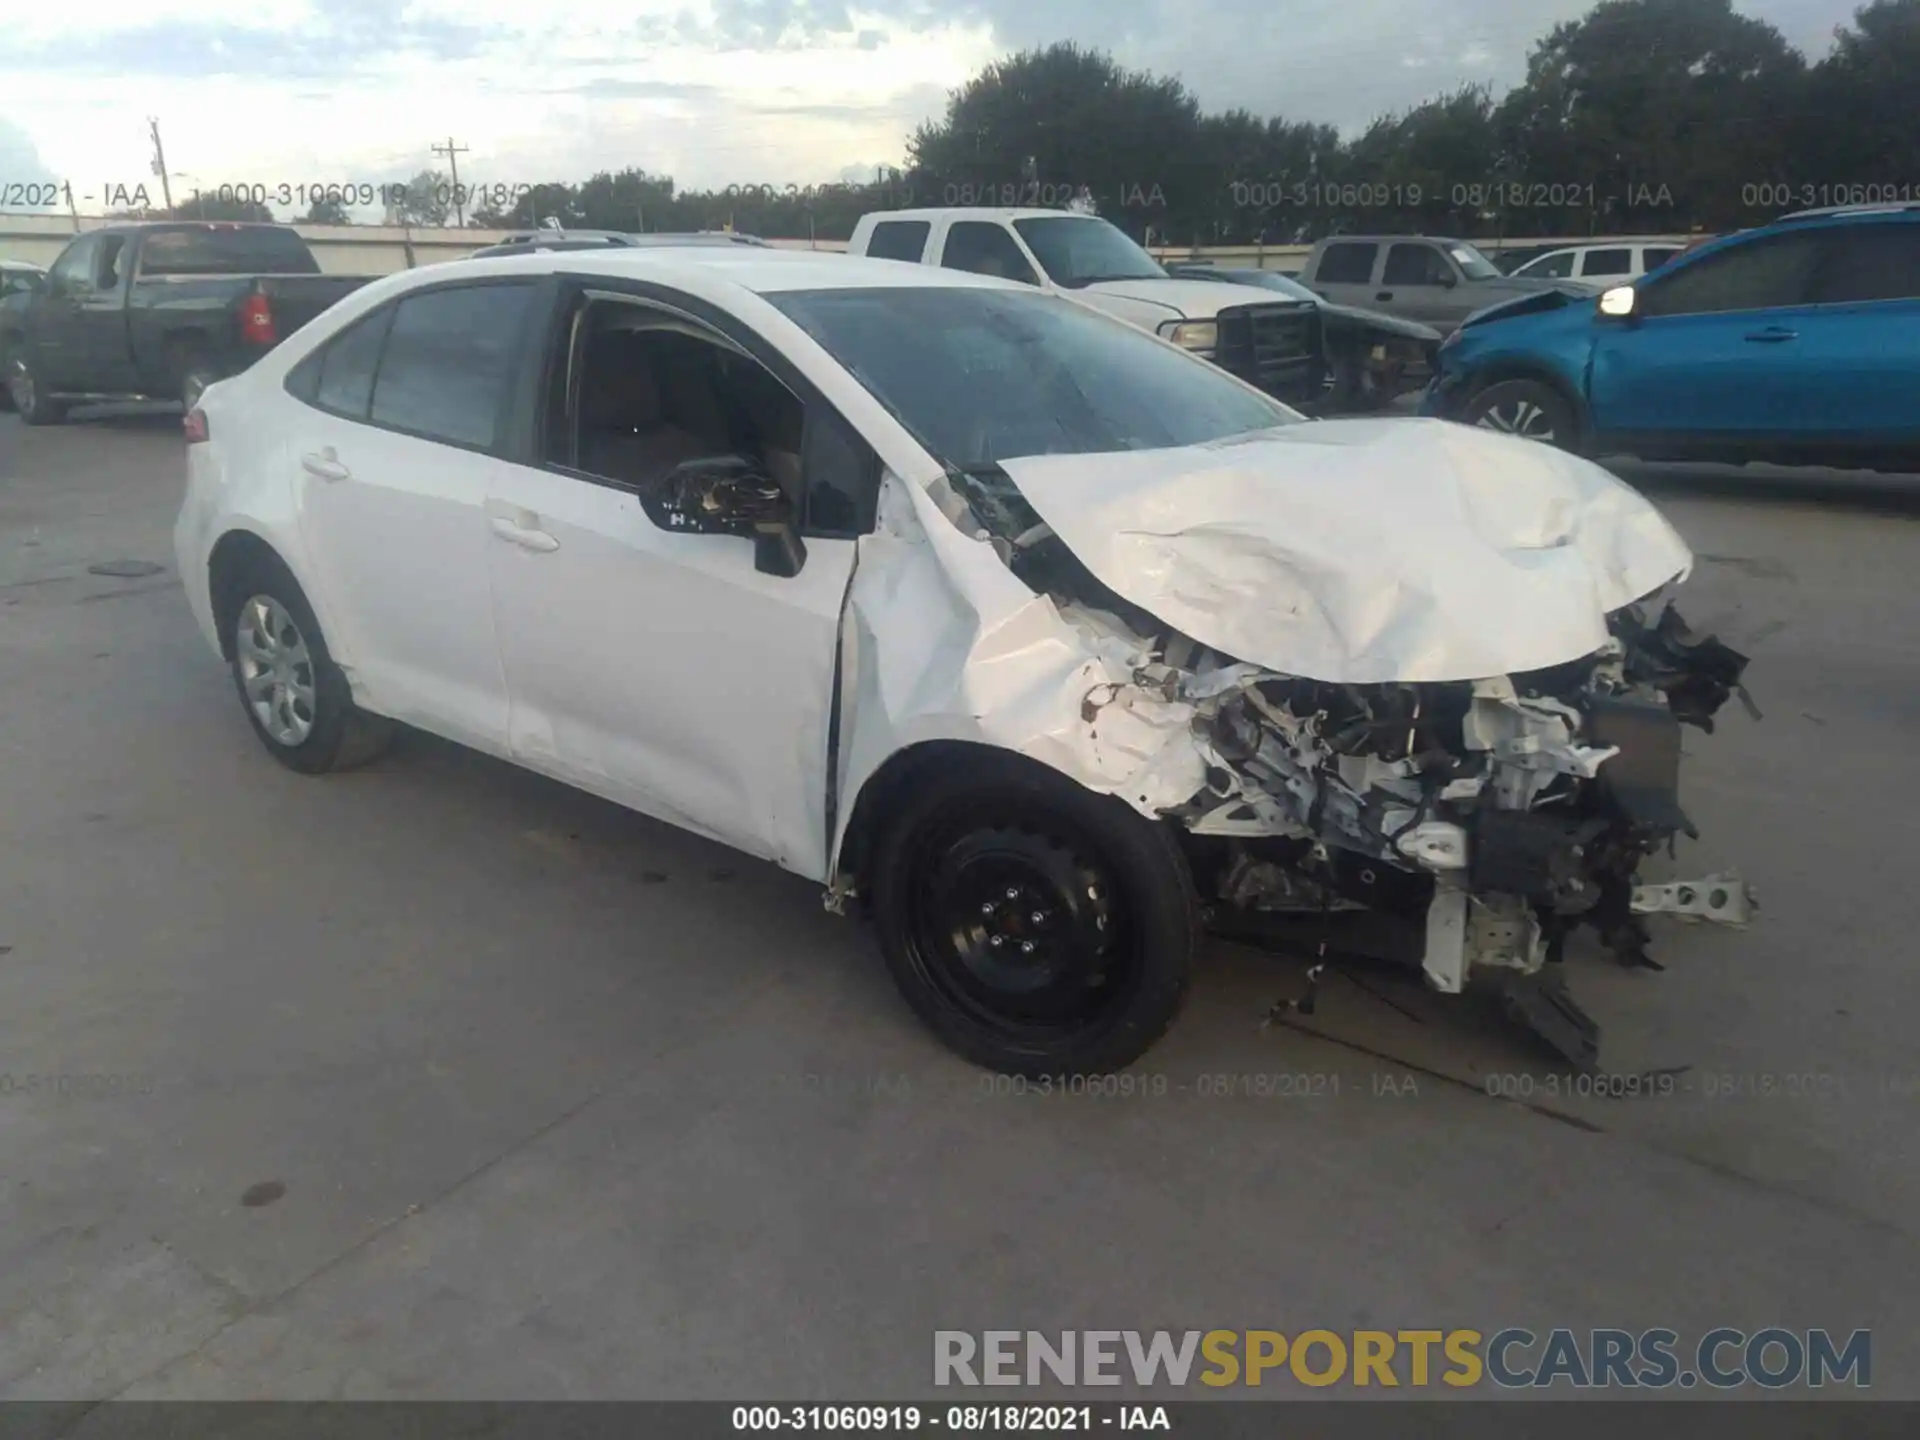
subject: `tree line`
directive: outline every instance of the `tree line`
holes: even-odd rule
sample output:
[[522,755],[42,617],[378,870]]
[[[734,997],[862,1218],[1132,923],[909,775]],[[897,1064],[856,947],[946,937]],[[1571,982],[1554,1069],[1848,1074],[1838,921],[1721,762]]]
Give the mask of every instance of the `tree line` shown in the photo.
[[[1727,230],[1761,222],[1789,209],[1920,197],[1920,0],[1872,0],[1838,30],[1830,53],[1812,63],[1771,25],[1735,12],[1730,0],[1605,0],[1581,19],[1558,25],[1532,47],[1524,80],[1501,97],[1471,85],[1378,121],[1347,138],[1330,126],[1238,109],[1209,114],[1180,80],[1121,67],[1106,53],[1069,43],[1019,53],[993,64],[950,95],[945,113],[910,136],[903,164],[849,185],[688,191],[639,167],[533,187],[509,208],[471,210],[465,223],[486,228],[530,227],[552,217],[569,227],[662,231],[730,228],[771,238],[844,239],[863,212],[914,205],[1027,204],[1089,206],[1139,238],[1170,244],[1297,243],[1348,230],[1422,231],[1482,238]],[[446,177],[422,171],[398,217],[416,225],[450,223]],[[305,219],[343,223],[345,211],[320,205]]]

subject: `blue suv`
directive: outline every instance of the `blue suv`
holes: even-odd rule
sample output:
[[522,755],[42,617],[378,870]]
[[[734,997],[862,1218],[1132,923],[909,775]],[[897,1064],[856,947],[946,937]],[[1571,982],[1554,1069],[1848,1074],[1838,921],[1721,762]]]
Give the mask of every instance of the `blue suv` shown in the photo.
[[1494,305],[1470,317],[1442,346],[1437,375],[1422,399],[1422,413],[1507,431],[1589,454],[1910,469],[1920,467],[1920,204],[1803,212],[1699,246],[1653,272],[1593,299],[1551,292]]

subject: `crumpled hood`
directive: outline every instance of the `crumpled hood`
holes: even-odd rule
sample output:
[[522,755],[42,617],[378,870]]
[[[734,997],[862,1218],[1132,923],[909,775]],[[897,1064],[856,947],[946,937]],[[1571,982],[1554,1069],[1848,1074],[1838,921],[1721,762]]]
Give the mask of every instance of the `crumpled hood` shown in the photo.
[[1607,641],[1606,615],[1688,572],[1693,558],[1682,539],[1649,502],[1596,465],[1541,444],[1439,420],[1394,418],[1300,423],[1204,446],[1110,454],[1041,456],[1005,461],[1003,467],[1038,515],[1099,579],[1125,599],[1216,651],[1284,673],[1336,683],[1469,680],[1541,668],[1588,655]]

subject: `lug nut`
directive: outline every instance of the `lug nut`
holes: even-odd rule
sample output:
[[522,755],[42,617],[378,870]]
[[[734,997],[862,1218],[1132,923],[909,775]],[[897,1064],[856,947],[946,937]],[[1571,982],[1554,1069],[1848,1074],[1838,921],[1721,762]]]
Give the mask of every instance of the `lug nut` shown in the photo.
[[990,946],[994,948],[1000,948],[1004,943],[1004,937],[1000,935],[996,934],[990,937],[989,942]]
[[1031,954],[1035,948],[1034,942],[1029,940],[1021,942],[1021,949],[1024,954]]
[[981,914],[984,916],[991,916],[994,912],[994,908],[991,902],[981,904]]
[[1047,918],[1045,912],[1037,910],[1031,913],[1030,920],[1034,925],[1039,925],[1044,923]]
[[1016,900],[1019,896],[1018,888],[1010,887],[1005,892],[1005,898],[1009,900]]

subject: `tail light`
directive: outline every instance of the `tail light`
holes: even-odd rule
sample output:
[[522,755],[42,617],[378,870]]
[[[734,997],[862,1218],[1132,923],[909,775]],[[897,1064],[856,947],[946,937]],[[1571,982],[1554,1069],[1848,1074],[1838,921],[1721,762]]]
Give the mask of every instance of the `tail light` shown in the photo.
[[190,410],[184,417],[183,428],[186,440],[190,444],[206,442],[210,435],[208,420],[203,410],[196,407]]
[[245,297],[239,312],[242,338],[245,342],[264,345],[271,345],[277,343],[278,338],[271,306],[267,296],[258,292]]

